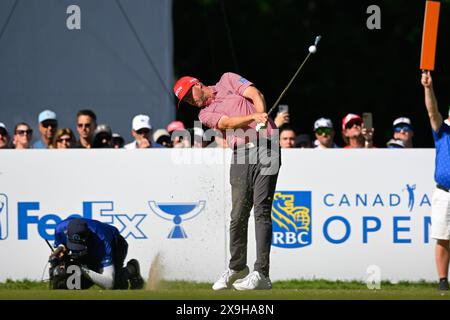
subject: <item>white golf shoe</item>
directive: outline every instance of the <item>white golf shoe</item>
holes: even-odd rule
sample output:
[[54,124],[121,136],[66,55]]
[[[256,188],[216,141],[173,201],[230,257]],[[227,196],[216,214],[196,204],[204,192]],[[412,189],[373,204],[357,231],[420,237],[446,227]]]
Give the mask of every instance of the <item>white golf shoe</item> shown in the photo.
[[268,290],[272,289],[272,284],[270,278],[265,276],[259,272],[257,271],[253,271],[252,273],[248,274],[248,276],[242,279],[237,280],[233,283],[233,287],[237,290]]
[[243,270],[239,271],[235,271],[228,268],[228,269],[224,271],[220,277],[214,284],[212,287],[213,290],[218,290],[231,289],[231,286],[236,280],[241,279],[245,277],[249,274],[249,269],[247,265]]

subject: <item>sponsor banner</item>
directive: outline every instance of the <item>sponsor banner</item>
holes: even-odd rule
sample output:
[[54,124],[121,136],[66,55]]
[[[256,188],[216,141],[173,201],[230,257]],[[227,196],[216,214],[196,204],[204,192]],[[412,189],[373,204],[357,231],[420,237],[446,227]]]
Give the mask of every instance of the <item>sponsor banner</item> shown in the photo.
[[283,164],[277,187],[284,199],[293,200],[280,205],[275,194],[272,216],[277,215],[284,216],[282,227],[273,218],[274,232],[271,260],[273,273],[283,278],[367,279],[372,266],[379,267],[381,278],[394,281],[405,280],[436,279],[434,260],[434,240],[430,238],[431,216],[431,201],[434,188],[434,150],[404,150],[392,152],[385,150],[289,150],[283,153]]
[[2,259],[0,266],[0,280],[29,278],[36,279],[47,278],[48,274],[43,271],[50,253],[44,239],[53,243],[54,228],[58,222],[70,216],[78,216],[95,219],[115,226],[128,241],[129,247],[127,259],[136,258],[141,262],[141,272],[146,279],[153,258],[159,253],[163,269],[161,274],[170,279],[187,279],[199,281],[220,274],[225,264],[226,234],[225,196],[228,200],[222,164],[201,165],[197,164],[171,165],[170,150],[92,150],[88,153],[84,150],[32,150],[24,152],[8,151],[0,153],[1,175],[0,208],[4,202],[1,214],[2,240],[0,240],[0,255]]
[[[79,216],[98,220],[116,226],[129,243],[128,259],[136,258],[141,262],[143,277],[147,276],[153,258],[159,253],[164,278],[198,281],[214,281],[229,264],[229,215],[231,208],[231,189],[229,183],[229,162],[232,154],[227,150],[159,150],[33,150],[22,152],[10,150],[1,152],[0,217],[0,280],[29,278],[37,280],[48,277],[45,268],[49,250],[43,239],[52,241],[56,224],[70,216]],[[434,188],[434,150],[387,150],[283,150],[282,163],[272,209],[273,232],[271,262],[271,280],[304,278],[347,279],[367,280],[370,270],[378,269],[381,279],[395,280],[435,280],[433,241],[430,237],[432,195]],[[248,263],[251,269],[256,259],[253,214],[249,228]]]

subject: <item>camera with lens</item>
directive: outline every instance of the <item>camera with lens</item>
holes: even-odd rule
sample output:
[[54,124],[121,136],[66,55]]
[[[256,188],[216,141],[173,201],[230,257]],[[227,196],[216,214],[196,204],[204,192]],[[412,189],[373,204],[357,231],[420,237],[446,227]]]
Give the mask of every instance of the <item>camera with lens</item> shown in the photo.
[[71,251],[66,254],[60,257],[52,255],[49,259],[50,266],[49,270],[50,286],[51,289],[67,289],[67,280],[71,274],[67,273],[67,269],[72,265],[81,266],[86,255],[86,252],[73,252]]

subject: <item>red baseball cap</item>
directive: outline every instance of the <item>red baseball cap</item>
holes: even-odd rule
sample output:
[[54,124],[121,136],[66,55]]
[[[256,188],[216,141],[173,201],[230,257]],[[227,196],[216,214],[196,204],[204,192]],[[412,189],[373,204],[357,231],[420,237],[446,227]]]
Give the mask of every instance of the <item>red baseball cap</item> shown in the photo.
[[180,103],[192,86],[200,82],[199,80],[193,77],[189,76],[185,76],[181,78],[175,83],[175,84],[173,88],[174,93],[179,100],[178,106],[178,108]]
[[358,121],[362,123],[363,122],[361,117],[359,115],[355,114],[349,113],[342,119],[342,129],[345,130],[346,125],[350,122],[354,121]]

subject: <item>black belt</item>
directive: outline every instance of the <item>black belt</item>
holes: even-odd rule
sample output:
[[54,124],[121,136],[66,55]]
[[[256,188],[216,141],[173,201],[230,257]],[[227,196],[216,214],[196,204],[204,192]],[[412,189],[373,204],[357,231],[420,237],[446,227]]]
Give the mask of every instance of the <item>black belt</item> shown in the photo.
[[438,184],[437,186],[436,184],[436,188],[440,189],[446,192],[450,192],[450,190],[447,188],[443,186]]

